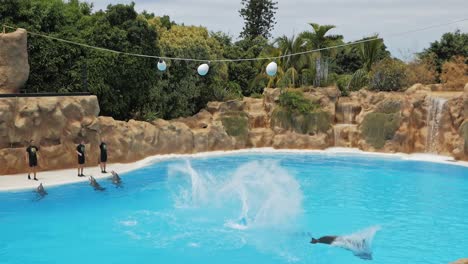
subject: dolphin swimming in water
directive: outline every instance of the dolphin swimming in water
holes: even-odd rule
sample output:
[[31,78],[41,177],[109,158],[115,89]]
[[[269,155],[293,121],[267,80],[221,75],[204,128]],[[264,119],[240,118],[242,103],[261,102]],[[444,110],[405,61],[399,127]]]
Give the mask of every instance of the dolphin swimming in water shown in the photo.
[[115,171],[111,171],[112,176],[111,181],[112,179],[112,183],[116,185],[116,187],[121,187],[122,182],[120,177]]
[[41,182],[40,185],[37,187],[35,191],[41,198],[48,194],[45,190]]
[[335,241],[338,236],[324,236],[317,239],[313,238],[311,239],[310,243],[314,244],[318,243],[327,244],[331,244]]
[[106,189],[101,186],[100,185],[93,176],[90,176],[89,182],[90,180],[90,185],[93,186],[94,189],[100,191],[102,191]]
[[351,251],[356,256],[366,260],[372,260],[372,241],[375,234],[380,228],[379,226],[374,226],[354,233],[349,235],[333,236],[324,236],[317,239],[313,238],[311,239],[310,243],[315,244],[320,243],[342,248]]

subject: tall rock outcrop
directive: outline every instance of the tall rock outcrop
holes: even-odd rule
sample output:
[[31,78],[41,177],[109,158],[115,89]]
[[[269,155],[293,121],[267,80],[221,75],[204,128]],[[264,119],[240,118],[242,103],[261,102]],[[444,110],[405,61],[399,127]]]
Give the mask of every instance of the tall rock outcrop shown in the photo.
[[27,46],[27,32],[23,29],[18,29],[14,32],[4,34],[0,32],[0,94],[9,93],[17,93],[21,87],[23,87],[29,76],[29,70]]

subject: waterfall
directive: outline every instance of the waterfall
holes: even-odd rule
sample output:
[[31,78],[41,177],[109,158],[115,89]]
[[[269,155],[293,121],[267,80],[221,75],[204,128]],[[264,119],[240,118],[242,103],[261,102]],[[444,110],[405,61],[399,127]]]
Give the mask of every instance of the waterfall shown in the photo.
[[353,105],[349,104],[345,104],[342,106],[343,112],[343,122],[346,124],[352,124],[353,122]]
[[427,127],[427,132],[426,145],[425,152],[432,153],[438,153],[439,133],[444,106],[447,100],[443,98],[433,97],[429,97],[430,102],[428,110]]
[[351,144],[351,134],[355,132],[357,128],[357,125],[353,124],[336,124],[333,126],[334,136],[334,146],[337,147],[352,147]]

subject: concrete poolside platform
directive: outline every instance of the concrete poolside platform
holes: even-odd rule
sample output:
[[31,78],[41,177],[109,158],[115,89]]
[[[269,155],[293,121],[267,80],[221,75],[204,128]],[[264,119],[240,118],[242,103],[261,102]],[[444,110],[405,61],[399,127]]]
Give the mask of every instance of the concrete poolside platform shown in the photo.
[[99,166],[85,168],[84,172],[87,177],[78,177],[76,168],[71,169],[44,171],[37,174],[38,181],[30,180],[27,179],[27,173],[0,176],[0,191],[18,191],[32,189],[36,188],[41,182],[45,188],[60,185],[87,181],[91,175],[97,179],[103,179],[111,176],[111,171],[113,170],[121,174],[147,166],[155,162],[164,160],[173,159],[216,156],[225,155],[232,155],[246,153],[262,154],[271,153],[282,153],[286,154],[291,153],[314,154],[335,155],[359,155],[363,156],[392,158],[404,160],[423,161],[468,167],[468,162],[455,160],[451,157],[419,153],[408,154],[402,153],[391,153],[365,152],[357,149],[349,148],[334,148],[336,147],[323,150],[308,150],[286,149],[260,148],[245,149],[229,151],[222,151],[202,152],[194,154],[179,154],[157,155],[149,157],[133,163],[124,164],[120,163],[112,164],[107,165],[108,174],[102,174],[100,170]]
[[45,188],[52,186],[88,181],[90,175],[97,179],[107,178],[111,176],[111,171],[113,170],[120,174],[145,166],[141,161],[133,163],[125,164],[108,164],[106,169],[108,173],[105,174],[101,173],[99,166],[84,168],[84,173],[86,177],[77,177],[77,168],[71,169],[44,171],[39,171],[37,174],[38,181],[33,180],[33,174],[31,174],[31,180],[27,180],[27,173],[0,176],[0,191],[9,191],[33,189],[37,187],[41,182]]

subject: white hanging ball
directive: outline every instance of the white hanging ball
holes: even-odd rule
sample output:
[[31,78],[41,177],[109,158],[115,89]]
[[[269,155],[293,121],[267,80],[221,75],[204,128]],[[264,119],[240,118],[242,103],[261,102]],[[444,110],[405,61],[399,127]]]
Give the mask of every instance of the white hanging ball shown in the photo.
[[163,60],[159,61],[157,64],[157,67],[159,71],[164,71],[166,70],[167,66],[165,62],[166,61],[161,61]]
[[204,76],[208,73],[209,69],[209,65],[205,63],[206,64],[201,64],[198,68],[197,70],[199,75]]
[[277,64],[275,62],[271,62],[267,65],[266,69],[266,73],[270,76],[275,76],[277,72]]

